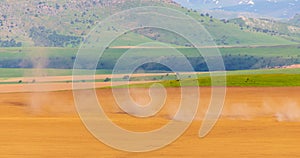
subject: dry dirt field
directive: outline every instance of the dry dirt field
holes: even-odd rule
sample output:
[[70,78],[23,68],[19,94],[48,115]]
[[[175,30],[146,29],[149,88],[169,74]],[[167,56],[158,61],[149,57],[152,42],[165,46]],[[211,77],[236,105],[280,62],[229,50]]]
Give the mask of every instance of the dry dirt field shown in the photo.
[[[103,144],[93,137],[87,130],[79,118],[75,109],[72,92],[67,90],[54,92],[24,92],[0,93],[0,158],[21,157],[35,158],[46,157],[81,157],[93,158],[98,157],[111,158],[140,157],[202,157],[206,158],[213,157],[268,157],[273,158],[284,157],[300,157],[300,96],[299,98],[300,87],[265,88],[247,87],[249,88],[232,87],[228,87],[226,97],[224,108],[221,118],[211,132],[204,138],[198,138],[198,131],[200,127],[203,114],[210,99],[211,88],[200,87],[201,101],[199,110],[195,120],[184,134],[176,141],[162,149],[156,151],[144,153],[132,153],[115,150]],[[100,102],[111,120],[118,125],[126,129],[134,131],[147,131],[156,129],[166,124],[176,111],[176,106],[180,99],[180,88],[167,88],[168,96],[164,108],[154,117],[146,119],[140,119],[128,116],[120,111],[114,100],[110,89],[105,89],[97,90]],[[132,89],[131,94],[136,101],[143,104],[150,100],[147,94],[147,89],[140,88],[138,89]]]

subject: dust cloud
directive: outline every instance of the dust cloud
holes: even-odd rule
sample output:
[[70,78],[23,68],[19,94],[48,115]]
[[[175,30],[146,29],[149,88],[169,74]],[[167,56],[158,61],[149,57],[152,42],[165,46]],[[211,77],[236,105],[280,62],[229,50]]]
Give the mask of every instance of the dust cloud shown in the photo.
[[280,101],[276,103],[273,101],[264,101],[262,105],[260,107],[256,106],[251,106],[251,104],[243,103],[230,105],[224,108],[222,115],[223,118],[235,119],[244,120],[250,120],[262,117],[271,117],[276,119],[277,121],[282,122],[299,122],[300,120],[300,109],[299,104],[295,101],[290,100],[285,102]]
[[41,91],[42,91],[41,87],[35,83],[39,82],[37,78],[44,77],[42,76],[47,76],[47,72],[45,69],[48,65],[48,56],[46,50],[43,48],[38,48],[40,49],[35,49],[35,51],[31,53],[28,54],[27,59],[29,59],[31,64],[32,64],[32,67],[31,71],[25,71],[23,75],[24,79],[25,82],[23,87],[29,92],[33,92],[31,93],[30,93],[28,111],[33,114],[38,114],[42,112],[42,107],[44,103],[44,100],[47,100],[47,95],[43,94],[42,96],[40,92]]

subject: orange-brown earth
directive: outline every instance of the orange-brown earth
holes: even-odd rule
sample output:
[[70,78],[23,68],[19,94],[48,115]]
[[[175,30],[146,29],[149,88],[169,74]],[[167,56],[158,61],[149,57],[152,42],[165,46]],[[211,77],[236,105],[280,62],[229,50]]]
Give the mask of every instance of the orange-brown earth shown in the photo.
[[[263,88],[249,87],[245,88],[235,87],[228,87],[226,97],[224,108],[221,118],[211,132],[205,138],[199,138],[198,133],[205,108],[209,102],[211,89],[207,87],[201,87],[201,101],[199,110],[196,118],[188,129],[178,140],[167,146],[159,150],[145,153],[132,153],[115,150],[103,144],[93,137],[87,130],[79,118],[76,112],[72,95],[72,91],[44,92],[36,92],[0,93],[0,157],[26,157],[30,158],[39,157],[109,157],[115,158],[130,157],[239,157],[299,157],[300,133],[300,99],[299,95],[300,87]],[[146,131],[156,129],[166,124],[173,115],[177,104],[180,100],[180,88],[167,88],[168,96],[164,107],[155,117],[140,119],[126,115],[120,111],[115,102],[110,89],[105,89],[97,90],[100,102],[108,115],[113,122],[129,130],[136,131]],[[131,94],[136,101],[143,104],[150,100],[147,89],[138,88],[140,89],[132,89]]]

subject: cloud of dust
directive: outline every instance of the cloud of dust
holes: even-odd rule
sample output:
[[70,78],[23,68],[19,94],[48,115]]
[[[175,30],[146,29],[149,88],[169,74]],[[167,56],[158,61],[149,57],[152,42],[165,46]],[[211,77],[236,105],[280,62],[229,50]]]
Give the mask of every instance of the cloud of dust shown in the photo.
[[254,119],[260,117],[272,117],[276,119],[277,121],[282,122],[296,122],[300,121],[300,109],[299,104],[295,101],[287,99],[283,99],[285,100],[265,100],[262,104],[261,106],[252,106],[249,104],[244,103],[228,105],[224,108],[222,115],[223,118],[237,119],[244,120],[249,120]]
[[[36,84],[38,81],[37,77],[39,77],[47,76],[47,71],[45,71],[45,69],[48,65],[48,57],[45,48],[39,48],[34,50],[33,52],[28,54],[27,59],[30,59],[30,61],[32,65],[32,71],[25,71],[23,75],[25,83],[26,82],[28,83],[23,87],[28,91],[32,93],[30,93],[29,104],[29,109],[30,113],[34,114],[38,114],[41,113],[42,109],[43,100],[47,98],[42,98],[41,97],[41,93],[40,95],[39,91],[43,90]],[[43,95],[43,97],[47,96]]]
[[266,101],[263,103],[263,107],[264,115],[267,115],[273,117],[278,121],[281,122],[285,121],[292,122],[296,122],[300,121],[300,108],[298,103],[297,102],[290,99],[286,99],[282,100],[270,100]]
[[235,103],[237,104],[233,104],[228,107],[224,106],[226,107],[224,109],[221,116],[227,118],[234,119],[249,120],[259,115],[255,108],[250,106],[246,103]]
[[131,115],[138,117],[150,117],[156,115],[161,109],[165,103],[166,95],[165,89],[161,87],[152,87],[149,89],[114,89],[112,90],[114,98],[116,102],[119,107],[119,113],[123,111]]
[[[300,105],[298,101],[288,98],[276,98],[278,99],[270,98],[264,98],[260,104],[252,104],[248,102],[244,102],[230,103],[225,104],[221,115],[221,119],[244,120],[248,120],[250,121],[254,119],[261,118],[271,118],[279,122],[296,122],[300,121]],[[183,115],[179,115],[175,118],[174,116],[179,107],[176,106],[169,106],[167,109],[167,119],[171,119],[179,121],[185,121],[186,115],[190,115],[188,112]],[[202,121],[207,111],[207,106],[199,106],[197,115],[194,120]]]

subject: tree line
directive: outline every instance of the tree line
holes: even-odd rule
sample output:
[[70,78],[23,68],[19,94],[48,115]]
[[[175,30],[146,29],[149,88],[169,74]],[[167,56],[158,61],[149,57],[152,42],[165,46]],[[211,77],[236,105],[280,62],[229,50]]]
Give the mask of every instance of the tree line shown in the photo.
[[[300,64],[300,57],[264,57],[244,55],[229,55],[231,54],[223,56],[224,65],[227,70],[244,70],[251,69],[272,68],[280,66],[291,65],[296,64]],[[72,69],[75,59],[74,55],[71,57],[49,57],[47,60],[47,65],[45,65],[45,68]],[[22,59],[10,59],[4,58],[0,60],[0,68],[34,68],[34,62],[30,58]],[[171,71],[170,67],[160,64],[158,64],[159,60],[156,64],[156,62],[147,63],[142,65],[137,69],[143,70],[145,72],[162,71],[166,72]],[[206,63],[204,57],[187,57],[188,61],[192,66],[195,71],[209,71]],[[183,62],[184,58],[176,57],[170,57],[166,56],[159,59],[165,63],[171,63],[170,66],[180,71],[186,71],[183,67],[186,67]],[[114,67],[118,59],[108,59],[103,58],[99,62],[96,69],[105,69],[112,70]],[[135,64],[139,60],[139,56],[131,61],[128,61],[124,68],[128,67],[132,64]],[[140,60],[145,60],[141,56]],[[85,63],[89,64],[88,59]],[[82,68],[86,68],[84,64]]]
[[0,38],[0,47],[21,47],[22,46],[22,42],[16,42],[15,39],[5,40],[1,40]]
[[83,41],[83,38],[81,37],[76,36],[64,35],[59,34],[55,31],[48,29],[43,26],[38,26],[40,27],[32,27],[30,30],[30,36],[29,36],[34,42],[35,46],[50,47],[76,47],[80,45],[81,41]]

